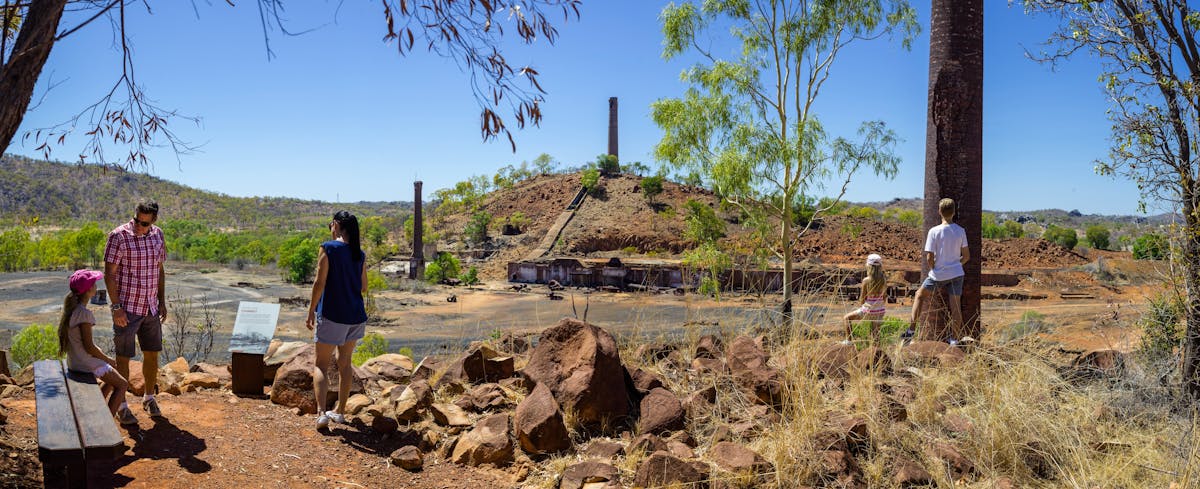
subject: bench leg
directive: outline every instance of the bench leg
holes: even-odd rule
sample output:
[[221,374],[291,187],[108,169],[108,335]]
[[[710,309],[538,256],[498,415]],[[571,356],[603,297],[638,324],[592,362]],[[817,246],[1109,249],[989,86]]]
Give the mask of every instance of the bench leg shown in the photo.
[[68,486],[72,489],[82,489],[88,486],[86,464],[85,460],[80,460],[69,465],[66,469],[68,481]]
[[43,464],[42,472],[44,488],[48,489],[69,488],[83,488],[87,486],[86,463],[82,460],[65,465],[49,465]]

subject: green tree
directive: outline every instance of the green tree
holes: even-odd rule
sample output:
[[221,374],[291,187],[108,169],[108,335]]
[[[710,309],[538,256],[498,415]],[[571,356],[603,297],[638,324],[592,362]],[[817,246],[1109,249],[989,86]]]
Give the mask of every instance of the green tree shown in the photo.
[[1152,233],[1148,233],[1140,236],[1135,240],[1132,249],[1132,254],[1135,259],[1148,260],[1161,260],[1166,258],[1170,250],[1169,242],[1166,237],[1160,234]]
[[544,153],[542,153],[532,161],[534,171],[538,174],[551,174],[557,172],[558,163],[551,155]]
[[999,225],[997,223],[995,215],[991,213],[986,212],[982,214],[981,225],[981,234],[983,238],[992,239],[1001,239],[1005,237],[1005,229]]
[[102,250],[101,246],[106,240],[106,233],[100,230],[96,223],[88,223],[82,228],[74,232],[69,239],[70,247],[70,255],[74,265],[81,266],[86,263],[94,267],[97,266]]
[[1092,225],[1087,228],[1085,232],[1086,239],[1093,249],[1105,250],[1109,249],[1110,243],[1110,232],[1106,227],[1099,225]]
[[1079,240],[1076,232],[1073,228],[1065,228],[1053,225],[1049,225],[1043,234],[1042,239],[1058,244],[1070,250],[1074,248]]
[[430,282],[439,283],[446,281],[449,278],[457,278],[460,273],[460,263],[458,259],[451,254],[446,252],[442,252],[437,255],[434,261],[427,265],[425,271],[425,279]]
[[1010,220],[1006,220],[1003,224],[1004,231],[1007,237],[1016,238],[1021,238],[1024,234],[1024,230],[1021,224],[1015,221]]
[[[906,49],[919,30],[915,11],[906,0],[799,1],[746,2],[742,0],[708,0],[699,5],[689,2],[668,5],[662,13],[665,58],[672,59],[693,51],[701,61],[683,72],[683,78],[692,85],[681,99],[662,99],[652,103],[652,118],[664,131],[663,139],[655,146],[655,157],[704,176],[727,202],[745,209],[752,208],[775,217],[780,227],[773,247],[784,262],[784,284],[793,282],[793,246],[807,228],[793,232],[794,204],[803,196],[809,195],[835,174],[843,178],[836,200],[843,196],[852,176],[864,167],[889,178],[895,176],[899,159],[893,152],[898,137],[881,122],[864,123],[859,131],[860,141],[829,137],[812,108],[843,49],[857,41],[899,35]],[[718,32],[728,32],[739,46],[732,50],[737,56],[726,60],[710,47],[723,46],[705,32],[711,27]],[[785,301],[791,301],[792,287],[783,287]]]
[[701,293],[719,298],[720,286],[720,275],[732,267],[732,259],[711,242],[705,242],[696,248],[686,251],[682,257],[682,264],[686,267],[699,273],[700,277],[699,289]]
[[686,212],[685,221],[687,226],[684,233],[686,238],[697,244],[714,243],[720,238],[725,236],[725,223],[716,214],[713,208],[700,201],[690,199],[685,203]]
[[484,243],[488,237],[488,229],[491,223],[492,215],[485,211],[478,211],[473,214],[464,228],[464,233],[469,244],[474,245],[478,245]]
[[606,176],[620,174],[620,166],[617,158],[615,155],[607,154],[602,154],[597,156],[596,165],[601,174]]
[[664,177],[660,175],[641,178],[640,186],[644,196],[652,206],[655,202],[655,198],[663,192],[663,183]]
[[13,228],[0,233],[0,270],[7,272],[13,272],[23,270],[28,266],[30,250],[32,242],[28,233],[24,228]]
[[318,254],[317,250],[320,245],[318,240],[310,237],[296,236],[286,240],[280,248],[278,264],[284,275],[285,280],[291,283],[303,283],[310,279],[315,269]]
[[1052,62],[1078,54],[1100,60],[1100,80],[1112,105],[1108,112],[1112,125],[1112,145],[1108,158],[1098,161],[1095,169],[1099,174],[1121,176],[1134,181],[1141,192],[1143,211],[1147,202],[1170,205],[1179,210],[1183,219],[1180,263],[1184,271],[1186,328],[1181,381],[1184,392],[1194,399],[1200,399],[1200,167],[1196,163],[1197,143],[1200,139],[1200,60],[1197,35],[1200,30],[1200,12],[1194,2],[1182,0],[1121,0],[1103,1],[1053,0],[1024,0],[1028,11],[1047,14],[1061,23],[1049,40],[1053,50],[1039,58]]

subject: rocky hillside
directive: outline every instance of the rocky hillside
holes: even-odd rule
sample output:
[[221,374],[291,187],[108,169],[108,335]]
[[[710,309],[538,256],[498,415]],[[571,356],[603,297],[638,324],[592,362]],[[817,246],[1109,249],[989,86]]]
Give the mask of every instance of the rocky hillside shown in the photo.
[[35,160],[19,156],[5,155],[0,161],[0,227],[18,224],[35,216],[43,223],[66,224],[85,222],[117,222],[129,218],[134,203],[142,199],[156,200],[170,218],[196,221],[218,228],[255,229],[300,229],[310,227],[314,220],[324,220],[337,208],[344,208],[361,215],[393,215],[411,212],[411,203],[404,202],[336,204],[318,201],[273,197],[240,198],[196,189],[144,174],[104,168],[96,165],[67,164]]

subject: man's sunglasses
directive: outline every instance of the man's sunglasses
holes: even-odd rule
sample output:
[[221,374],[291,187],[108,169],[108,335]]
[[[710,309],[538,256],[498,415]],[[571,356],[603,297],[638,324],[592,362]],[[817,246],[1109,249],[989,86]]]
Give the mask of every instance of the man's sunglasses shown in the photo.
[[150,221],[142,221],[135,218],[135,222],[140,226],[143,227],[147,227],[151,226],[152,222]]

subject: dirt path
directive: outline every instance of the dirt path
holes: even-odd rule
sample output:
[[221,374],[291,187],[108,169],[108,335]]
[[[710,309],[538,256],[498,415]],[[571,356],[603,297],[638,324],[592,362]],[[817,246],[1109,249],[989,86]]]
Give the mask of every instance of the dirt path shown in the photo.
[[[114,473],[111,477],[95,480],[102,487],[160,488],[244,488],[253,487],[310,488],[401,487],[419,489],[476,489],[510,487],[517,485],[512,475],[503,470],[467,467],[427,460],[424,471],[413,473],[388,465],[387,455],[399,447],[399,441],[386,439],[362,426],[334,426],[328,435],[316,432],[311,416],[299,416],[265,399],[238,398],[226,391],[209,391],[160,397],[165,419],[153,420],[134,406],[140,424],[134,429],[123,429],[128,451],[114,462],[94,464],[89,470]],[[20,463],[36,462],[36,424],[33,395],[28,392],[16,398],[0,401],[0,406],[10,417],[0,437],[21,450],[0,461],[0,472],[9,473]],[[7,487],[18,484],[16,480],[1,481]],[[33,468],[40,481],[40,466]]]

